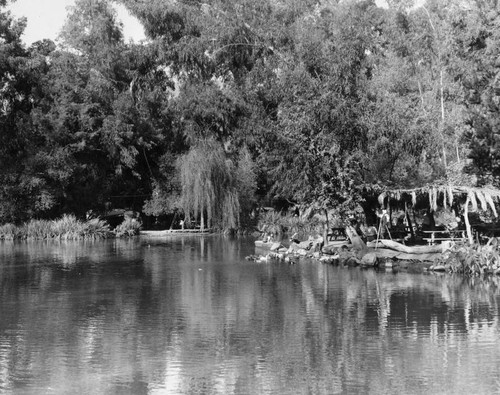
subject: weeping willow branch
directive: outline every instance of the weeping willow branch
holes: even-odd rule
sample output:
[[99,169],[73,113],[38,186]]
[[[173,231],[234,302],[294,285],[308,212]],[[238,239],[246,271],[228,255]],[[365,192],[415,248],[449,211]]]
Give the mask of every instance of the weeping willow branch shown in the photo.
[[180,176],[182,188],[181,203],[187,219],[190,220],[192,215],[195,220],[199,218],[202,226],[206,223],[209,227],[232,228],[238,228],[240,223],[240,200],[238,189],[237,170],[231,161],[227,158],[222,146],[210,138],[199,143],[180,159]]

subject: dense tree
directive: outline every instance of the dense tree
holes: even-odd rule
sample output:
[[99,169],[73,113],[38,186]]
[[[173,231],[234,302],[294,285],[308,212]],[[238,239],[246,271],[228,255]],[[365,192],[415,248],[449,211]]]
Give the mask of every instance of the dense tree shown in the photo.
[[280,94],[274,125],[276,140],[265,154],[274,182],[273,193],[296,202],[306,202],[322,209],[337,207],[342,212],[353,207],[361,197],[355,188],[363,183],[361,169],[360,154],[366,147],[366,129],[359,121],[365,107],[365,85],[369,70],[367,52],[371,44],[367,24],[373,3],[367,2],[344,6],[330,6],[315,10],[305,18],[295,23],[294,46],[293,52],[279,63],[279,72],[274,87]]
[[[164,132],[168,129],[168,113],[165,117],[163,105],[167,99],[168,78],[164,71],[156,69],[151,59],[155,54],[136,46],[127,46],[123,43],[120,28],[116,23],[113,9],[104,1],[81,1],[76,2],[61,35],[64,44],[70,51],[59,51],[53,55],[51,74],[53,84],[50,90],[52,103],[43,120],[53,129],[47,138],[54,139],[63,152],[62,160],[68,172],[63,179],[55,179],[54,182],[60,182],[60,188],[66,195],[64,200],[67,209],[74,211],[82,206],[102,209],[111,196],[150,194],[152,171],[151,164],[160,153],[155,151],[165,138]],[[176,144],[173,139],[166,144]]]
[[500,147],[498,143],[500,132],[498,120],[500,108],[499,74],[500,38],[498,27],[500,20],[500,10],[496,1],[473,2],[469,4],[460,4],[448,10],[447,18],[450,31],[448,46],[452,48],[455,61],[450,67],[450,73],[462,86],[467,109],[466,113],[466,125],[469,127],[464,136],[469,143],[472,165],[469,170],[478,175],[481,183],[500,185]]
[[389,1],[389,9],[378,8],[373,1],[250,1],[119,1],[143,22],[149,40],[140,44],[125,43],[111,3],[105,0],[77,0],[61,33],[62,47],[43,40],[26,49],[20,39],[25,21],[16,21],[5,11],[0,12],[0,82],[1,102],[0,125],[0,220],[13,221],[34,216],[54,216],[64,212],[83,213],[91,208],[102,211],[108,202],[131,207],[133,195],[149,214],[160,215],[184,208],[186,215],[203,218],[215,227],[237,227],[255,204],[254,191],[267,203],[278,199],[346,212],[362,200],[365,187],[410,187],[445,179],[470,183],[474,179],[461,176],[469,154],[473,161],[468,170],[479,175],[482,183],[498,182],[500,167],[498,140],[498,5],[493,1],[464,3],[454,0],[428,0],[423,7],[409,7],[410,1]]
[[50,49],[50,43],[36,44],[28,51],[20,40],[25,26],[26,20],[15,20],[9,12],[2,11],[6,3],[1,1],[0,6],[0,163],[0,219],[4,221],[12,221],[29,217],[54,205],[47,185],[43,178],[43,165],[35,156],[41,133],[33,124],[31,117],[34,108],[43,94],[41,90],[43,75],[47,70],[48,66],[44,46]]

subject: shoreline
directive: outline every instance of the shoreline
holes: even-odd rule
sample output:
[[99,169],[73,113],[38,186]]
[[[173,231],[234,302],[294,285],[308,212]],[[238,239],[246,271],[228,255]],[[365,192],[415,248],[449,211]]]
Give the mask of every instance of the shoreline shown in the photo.
[[142,230],[139,232],[139,236],[154,237],[159,237],[175,235],[205,235],[215,233],[210,229],[203,229],[205,230],[197,229],[168,229],[166,230]]

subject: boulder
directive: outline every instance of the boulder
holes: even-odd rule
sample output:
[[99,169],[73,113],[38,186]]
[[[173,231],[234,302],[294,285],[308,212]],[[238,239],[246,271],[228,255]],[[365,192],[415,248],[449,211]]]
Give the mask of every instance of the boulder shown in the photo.
[[277,242],[276,242],[272,244],[270,248],[270,251],[277,251],[282,247],[281,243]]
[[328,256],[323,256],[319,258],[319,261],[322,263],[334,263],[338,261],[339,257],[339,255],[330,255]]
[[366,266],[370,266],[372,267],[376,265],[377,263],[377,255],[375,252],[371,252],[366,254],[361,258],[361,265]]
[[322,252],[325,254],[330,255],[334,255],[336,254],[339,247],[335,245],[327,245],[322,248]]
[[296,244],[298,247],[298,248],[307,250],[311,248],[313,244],[314,243],[310,240],[308,240],[295,244],[297,243],[293,243],[292,245]]
[[296,251],[301,249],[297,243],[292,243],[291,245],[290,243],[289,249],[288,247],[287,253],[294,253]]

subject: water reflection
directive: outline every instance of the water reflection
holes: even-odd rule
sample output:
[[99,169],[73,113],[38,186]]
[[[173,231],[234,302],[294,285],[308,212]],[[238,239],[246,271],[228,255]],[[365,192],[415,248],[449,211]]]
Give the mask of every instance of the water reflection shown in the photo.
[[176,237],[169,239],[141,239],[83,243],[75,242],[1,243],[0,251],[0,393],[28,393],[235,394],[421,393],[492,393],[500,390],[499,278],[483,281],[452,276],[380,273],[308,263],[293,265],[252,263],[243,259],[253,252],[253,242],[215,237]]

